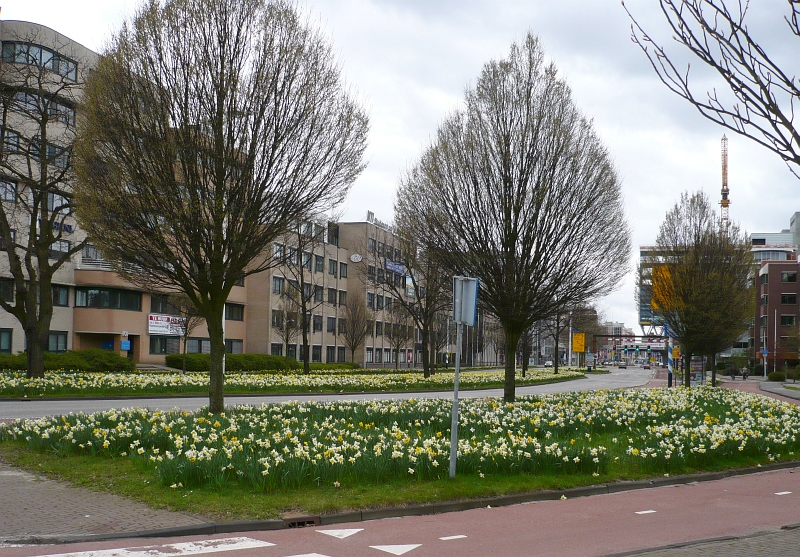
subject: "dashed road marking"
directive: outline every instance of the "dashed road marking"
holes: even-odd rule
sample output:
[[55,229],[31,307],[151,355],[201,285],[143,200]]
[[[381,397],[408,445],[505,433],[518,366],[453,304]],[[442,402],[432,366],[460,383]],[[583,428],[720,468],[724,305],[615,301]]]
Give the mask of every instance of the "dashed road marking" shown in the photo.
[[643,511],[636,511],[635,514],[640,515],[656,513],[656,511],[654,510],[645,510]]
[[405,545],[392,545],[374,546],[370,546],[371,548],[386,552],[395,555],[402,555],[416,548],[421,546],[421,544],[407,544]]
[[355,534],[364,530],[362,529],[330,529],[328,530],[316,530],[317,532],[332,536],[341,539],[343,539]]
[[790,491],[784,491],[780,492],[776,492],[775,495],[787,495],[793,493]]
[[42,557],[175,557],[258,548],[273,546],[276,544],[244,537],[213,539],[194,542],[187,542],[171,544],[124,548],[54,554],[50,554]]
[[328,556],[316,553],[311,553],[313,554],[306,554],[290,556],[288,557],[330,557]]
[[440,537],[439,539],[443,541],[455,540],[456,539],[466,538],[468,536],[464,535],[451,535],[453,536]]

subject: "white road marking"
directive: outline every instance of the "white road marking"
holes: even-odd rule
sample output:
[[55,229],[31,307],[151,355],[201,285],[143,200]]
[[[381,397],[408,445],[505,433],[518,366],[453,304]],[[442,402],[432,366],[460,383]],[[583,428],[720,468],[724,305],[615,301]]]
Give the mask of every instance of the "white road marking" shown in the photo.
[[310,554],[306,554],[290,556],[288,557],[330,557],[325,555],[314,553]]
[[373,546],[369,546],[372,548],[389,553],[395,555],[402,555],[416,548],[421,546],[421,544],[408,544],[406,545],[393,545]]
[[646,510],[642,511],[636,511],[635,514],[641,515],[655,513],[657,512],[654,510]]
[[177,557],[209,553],[231,551],[256,548],[274,546],[275,544],[244,537],[215,539],[192,542],[125,548],[55,554],[51,554],[41,557]]
[[793,493],[790,491],[785,491],[781,492],[776,492],[775,495],[787,495]]
[[465,538],[468,536],[464,535],[454,535],[452,536],[440,537],[439,539],[443,541],[447,541],[457,539]]
[[316,530],[317,532],[325,534],[341,539],[343,539],[355,534],[364,530],[362,529],[333,529],[331,530]]

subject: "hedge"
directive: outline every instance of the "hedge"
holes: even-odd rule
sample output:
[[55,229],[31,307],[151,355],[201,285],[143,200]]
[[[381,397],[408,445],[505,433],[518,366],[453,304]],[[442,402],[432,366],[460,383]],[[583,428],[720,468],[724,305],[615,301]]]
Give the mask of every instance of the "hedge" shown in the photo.
[[768,381],[777,382],[781,382],[785,381],[786,376],[784,372],[780,372],[776,371],[774,372],[770,372],[767,377]]
[[[92,372],[130,372],[135,370],[135,363],[115,352],[101,349],[86,349],[88,350],[69,351],[61,353],[44,352],[44,368],[49,371],[66,370]],[[0,354],[0,369],[22,371],[27,369],[27,354],[23,352],[15,355],[9,354]]]
[[[295,359],[281,356],[275,356],[267,354],[226,354],[226,370],[231,371],[291,370],[300,369],[300,364]],[[198,372],[210,370],[210,354],[186,354],[186,371]],[[179,369],[183,369],[183,354],[170,354],[165,357],[165,362],[168,367]]]

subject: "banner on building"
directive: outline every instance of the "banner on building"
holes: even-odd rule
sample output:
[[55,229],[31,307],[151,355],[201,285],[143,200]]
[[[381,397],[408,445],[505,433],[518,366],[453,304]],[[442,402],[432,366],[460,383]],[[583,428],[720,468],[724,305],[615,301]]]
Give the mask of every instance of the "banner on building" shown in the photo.
[[184,318],[177,316],[154,314],[149,314],[148,319],[148,333],[152,335],[175,335],[179,336],[183,335],[184,329]]

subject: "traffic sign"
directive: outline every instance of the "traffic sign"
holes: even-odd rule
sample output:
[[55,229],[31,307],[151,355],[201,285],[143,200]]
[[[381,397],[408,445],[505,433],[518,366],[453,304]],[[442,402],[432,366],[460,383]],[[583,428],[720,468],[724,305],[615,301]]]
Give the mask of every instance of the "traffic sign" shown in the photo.
[[765,356],[769,355],[768,354],[768,350],[767,349],[763,349],[762,351],[762,355]]

